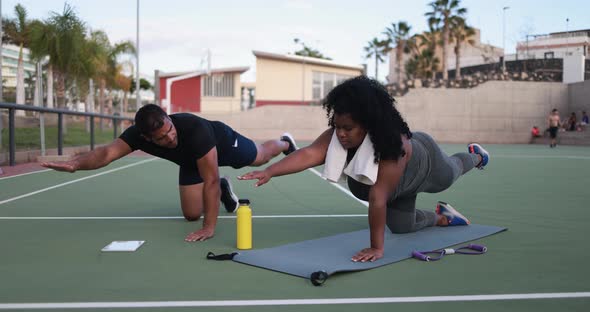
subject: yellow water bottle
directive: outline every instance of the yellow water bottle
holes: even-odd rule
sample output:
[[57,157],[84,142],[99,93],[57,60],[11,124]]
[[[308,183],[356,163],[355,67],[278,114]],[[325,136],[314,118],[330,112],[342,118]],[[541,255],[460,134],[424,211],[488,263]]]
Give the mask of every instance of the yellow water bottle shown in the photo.
[[237,215],[237,248],[243,250],[252,248],[252,211],[250,207],[250,201],[247,199],[239,199],[239,206],[236,213]]

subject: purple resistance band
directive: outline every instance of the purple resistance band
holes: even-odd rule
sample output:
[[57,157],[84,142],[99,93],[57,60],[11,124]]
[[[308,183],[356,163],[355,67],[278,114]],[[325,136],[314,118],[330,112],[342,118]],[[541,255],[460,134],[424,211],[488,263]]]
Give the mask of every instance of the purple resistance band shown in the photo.
[[[449,248],[445,249],[430,251],[412,251],[412,257],[425,261],[435,261],[440,260],[443,256],[458,253],[456,254],[476,255],[485,253],[488,248],[482,245],[473,244],[469,244],[469,245],[461,247],[457,249],[453,249]],[[436,254],[439,256],[432,257],[427,254]]]

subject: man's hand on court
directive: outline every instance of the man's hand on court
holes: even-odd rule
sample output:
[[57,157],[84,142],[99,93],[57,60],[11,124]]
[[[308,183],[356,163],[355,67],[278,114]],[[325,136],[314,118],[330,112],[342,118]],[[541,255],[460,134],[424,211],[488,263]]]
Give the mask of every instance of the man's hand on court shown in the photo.
[[237,176],[238,180],[252,180],[256,179],[258,180],[255,185],[257,187],[265,184],[271,179],[271,175],[265,170],[261,171],[255,171],[247,173],[241,176]]
[[210,228],[203,228],[199,230],[191,233],[187,235],[186,239],[184,240],[188,242],[203,241],[214,236],[214,229]]
[[44,162],[40,164],[41,166],[59,171],[69,172],[72,173],[76,171],[77,169],[77,162],[73,161],[60,161],[58,162]]
[[364,262],[368,261],[372,262],[379,259],[383,257],[383,251],[382,249],[370,248],[365,248],[357,253],[355,256],[353,256],[351,260],[354,262]]

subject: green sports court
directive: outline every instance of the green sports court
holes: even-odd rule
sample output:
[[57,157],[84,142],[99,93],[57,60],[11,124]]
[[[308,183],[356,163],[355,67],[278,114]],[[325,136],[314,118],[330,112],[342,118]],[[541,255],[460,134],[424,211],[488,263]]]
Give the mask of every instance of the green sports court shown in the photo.
[[[472,170],[444,193],[418,195],[418,208],[432,210],[439,199],[450,203],[475,223],[507,227],[507,231],[474,241],[488,247],[488,253],[476,256],[450,255],[437,262],[424,262],[412,259],[361,272],[334,274],[320,287],[315,287],[306,279],[229,261],[211,261],[206,259],[207,252],[224,253],[235,251],[236,216],[221,210],[215,237],[204,242],[186,243],[184,237],[201,226],[200,222],[186,222],[180,212],[177,185],[177,166],[167,161],[148,157],[126,157],[102,169],[69,174],[47,170],[0,178],[0,310],[34,311],[48,309],[75,311],[262,311],[451,311],[462,310],[495,311],[586,311],[590,303],[587,237],[589,233],[588,186],[590,171],[590,148],[567,146],[551,149],[543,145],[485,145],[491,155],[490,164],[482,171]],[[221,173],[231,176],[236,194],[252,201],[254,248],[266,248],[368,228],[365,206],[310,171],[274,179],[263,187],[255,188],[252,181],[238,181],[235,177],[247,171],[221,168]],[[105,253],[100,250],[109,243],[118,240],[146,240],[136,252]],[[463,151],[466,146],[446,144],[442,148],[448,153]]]

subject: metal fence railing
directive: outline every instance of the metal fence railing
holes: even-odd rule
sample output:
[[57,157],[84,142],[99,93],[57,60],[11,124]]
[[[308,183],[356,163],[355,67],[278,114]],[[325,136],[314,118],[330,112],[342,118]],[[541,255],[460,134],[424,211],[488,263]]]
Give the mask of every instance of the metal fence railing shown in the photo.
[[94,118],[101,118],[113,120],[113,139],[117,138],[117,121],[127,120],[133,122],[133,118],[114,115],[108,115],[91,113],[72,111],[61,109],[48,108],[26,105],[4,103],[0,103],[0,109],[8,109],[8,129],[9,133],[8,137],[9,145],[9,165],[14,166],[16,162],[16,152],[15,131],[16,125],[15,118],[17,110],[30,111],[38,112],[42,114],[47,113],[57,114],[58,134],[57,151],[59,155],[63,155],[63,115],[85,116],[90,118],[90,136],[89,140],[90,148],[93,151],[95,143]]

